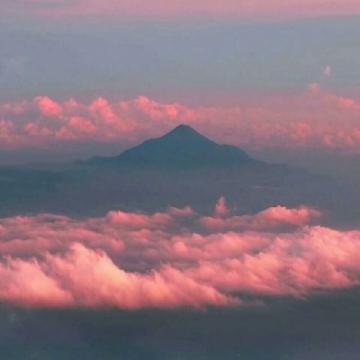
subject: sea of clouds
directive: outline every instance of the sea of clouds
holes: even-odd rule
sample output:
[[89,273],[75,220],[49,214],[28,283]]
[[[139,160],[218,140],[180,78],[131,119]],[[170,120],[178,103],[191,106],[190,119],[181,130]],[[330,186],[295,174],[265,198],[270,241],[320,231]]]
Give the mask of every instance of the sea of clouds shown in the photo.
[[27,307],[62,307],[119,308],[123,309],[225,306],[242,306],[250,303],[259,304],[264,297],[285,296],[304,298],[320,292],[357,287],[360,283],[360,230],[337,230],[319,225],[321,214],[319,210],[303,206],[296,208],[272,207],[255,214],[245,215],[227,207],[225,199],[220,198],[213,213],[205,215],[197,213],[191,208],[170,208],[166,211],[151,214],[139,212],[110,211],[104,217],[77,219],[61,215],[41,214],[30,216],[16,216],[0,219],[0,301]]

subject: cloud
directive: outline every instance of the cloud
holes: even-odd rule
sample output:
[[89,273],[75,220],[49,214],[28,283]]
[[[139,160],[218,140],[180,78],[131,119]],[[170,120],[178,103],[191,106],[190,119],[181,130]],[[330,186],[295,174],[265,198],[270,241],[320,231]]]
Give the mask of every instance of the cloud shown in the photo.
[[329,65],[328,65],[324,67],[323,72],[324,77],[327,77],[328,78],[332,76],[332,67]]
[[220,142],[233,144],[251,149],[260,149],[277,148],[284,149],[317,148],[356,152],[360,152],[360,128],[358,122],[358,116],[360,108],[360,99],[342,96],[324,91],[319,84],[314,83],[301,93],[294,94],[268,95],[245,102],[239,99],[241,105],[225,107],[192,107],[176,103],[160,103],[143,96],[127,101],[112,102],[102,97],[96,99],[89,104],[85,104],[73,99],[61,102],[53,100],[47,96],[40,96],[33,99],[0,104],[0,148],[4,150],[15,150],[33,148],[51,148],[55,144],[89,144],[93,143],[112,144],[120,143],[124,146],[131,146],[149,137],[158,136],[169,130],[180,123],[186,123]]
[[228,305],[235,304],[236,300],[221,294],[215,289],[209,286],[200,284],[170,266],[166,266],[155,271],[145,274],[127,272],[116,266],[104,252],[86,249],[82,244],[74,243],[63,256],[47,254],[41,263],[34,260],[29,261],[8,259],[6,266],[0,265],[1,283],[0,298],[6,301],[28,306],[63,307],[74,306],[97,307],[117,307],[127,309],[135,309],[145,307],[176,307],[183,306],[202,307],[206,305]]
[[321,227],[305,228],[295,233],[275,236],[264,246],[260,246],[257,251],[249,251],[236,258],[224,259],[217,262],[203,261],[198,268],[191,269],[191,276],[202,281],[208,282],[222,290],[262,295],[280,295],[305,296],[313,292],[324,290],[346,288],[359,285],[359,269],[356,263],[358,256],[351,253],[360,245],[357,238],[360,233],[344,233]]
[[214,212],[217,217],[222,217],[227,215],[229,211],[228,207],[227,207],[225,198],[223,197],[221,197],[218,201],[215,206],[215,210]]
[[289,209],[283,206],[277,206],[266,209],[254,215],[229,215],[229,209],[226,208],[226,213],[221,213],[222,217],[219,217],[219,204],[222,204],[224,200],[221,198],[216,206],[215,212],[215,216],[207,216],[199,218],[199,223],[206,229],[211,231],[248,230],[257,230],[278,231],[282,229],[305,225],[317,220],[321,217],[321,213],[318,210],[303,206],[293,209]]
[[53,117],[61,117],[62,113],[62,108],[60,105],[50,98],[46,96],[39,96],[41,97],[37,97],[33,100],[37,108],[42,116],[50,118]]
[[[256,302],[265,296],[284,296],[307,297],[317,292],[355,287],[360,284],[359,230],[338,230],[316,225],[321,215],[319,211],[304,206],[292,209],[277,206],[252,215],[240,215],[230,208],[220,214],[216,210],[213,216],[198,214],[188,207],[183,209],[171,208],[164,212],[152,214],[112,211],[100,218],[75,219],[69,217],[47,214],[32,216],[17,216],[0,219],[0,300],[22,306],[39,307],[115,307],[125,309],[224,306],[238,306],[246,302],[241,294],[252,295]],[[225,203],[225,199],[221,199],[216,207]]]

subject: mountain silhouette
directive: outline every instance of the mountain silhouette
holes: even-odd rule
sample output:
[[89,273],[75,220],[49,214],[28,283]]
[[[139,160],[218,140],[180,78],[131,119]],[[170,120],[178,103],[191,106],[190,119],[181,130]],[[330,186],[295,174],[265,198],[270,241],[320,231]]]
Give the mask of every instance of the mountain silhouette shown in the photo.
[[177,169],[207,167],[219,167],[240,166],[258,163],[261,163],[250,158],[246,152],[235,146],[219,144],[202,135],[191,127],[186,125],[179,125],[168,133],[161,137],[148,140],[137,146],[125,151],[120,155],[112,157],[97,157],[85,162],[94,165],[114,165],[132,167],[156,167]]
[[108,211],[115,209],[127,209],[133,211],[148,211],[153,212],[163,210],[170,206],[183,207],[191,205],[196,211],[210,213],[219,197],[224,196],[244,212],[253,213],[278,204],[290,207],[308,205],[328,210],[338,222],[358,221],[360,214],[359,197],[348,191],[348,187],[327,178],[288,166],[263,162],[253,159],[244,151],[234,146],[217,144],[187,125],[181,125],[161,137],[148,140],[116,156],[110,157],[100,157],[58,168],[54,165],[50,169],[12,168],[0,168],[0,216],[10,216],[14,214],[55,213],[77,216],[103,216]]

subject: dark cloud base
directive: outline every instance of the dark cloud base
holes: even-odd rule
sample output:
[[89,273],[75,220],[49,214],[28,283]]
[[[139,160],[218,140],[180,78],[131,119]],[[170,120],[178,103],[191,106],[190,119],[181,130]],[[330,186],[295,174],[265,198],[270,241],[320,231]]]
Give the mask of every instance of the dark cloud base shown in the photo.
[[127,312],[115,310],[30,310],[1,306],[0,311],[0,336],[1,358],[6,359],[101,359],[201,359],[267,359],[271,360],[336,359],[357,360],[360,349],[360,311],[358,305],[360,288],[340,292],[315,296],[308,300],[299,300],[277,299],[267,300],[267,306],[232,309],[210,309],[206,311],[182,310],[145,310],[133,312]]

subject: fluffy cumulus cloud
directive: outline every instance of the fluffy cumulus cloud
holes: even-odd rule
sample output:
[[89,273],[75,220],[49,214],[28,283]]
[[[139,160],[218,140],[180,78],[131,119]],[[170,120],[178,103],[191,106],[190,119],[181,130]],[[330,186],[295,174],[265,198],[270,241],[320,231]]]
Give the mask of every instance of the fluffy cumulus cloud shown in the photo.
[[57,143],[120,143],[124,146],[129,146],[149,137],[161,135],[180,123],[187,123],[219,141],[247,147],[251,149],[278,148],[322,148],[358,152],[360,148],[360,128],[358,120],[360,112],[360,99],[342,96],[325,91],[317,84],[312,84],[305,91],[295,94],[270,95],[245,101],[239,96],[239,106],[217,107],[193,107],[175,103],[160,103],[143,96],[130,101],[110,101],[105,98],[98,98],[87,104],[72,99],[60,102],[45,96],[39,96],[34,99],[0,104],[0,149],[19,149],[39,147],[50,147]]
[[152,214],[112,211],[100,218],[75,219],[64,216],[45,214],[33,216],[17,216],[0,219],[0,301],[31,307],[115,307],[124,309],[189,307],[202,308],[209,306],[240,306],[246,302],[244,294],[250,295],[257,301],[267,296],[283,296],[306,297],[318,292],[354,287],[360,285],[360,230],[336,230],[318,225],[321,215],[318,210],[305,207],[291,209],[280,206],[274,207],[252,215],[241,215],[228,208],[224,199],[220,199],[213,214],[201,215],[188,208],[181,209],[171,208],[164,212]]

